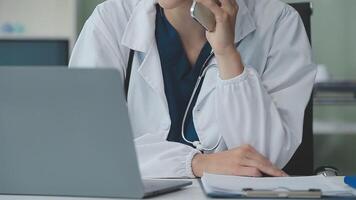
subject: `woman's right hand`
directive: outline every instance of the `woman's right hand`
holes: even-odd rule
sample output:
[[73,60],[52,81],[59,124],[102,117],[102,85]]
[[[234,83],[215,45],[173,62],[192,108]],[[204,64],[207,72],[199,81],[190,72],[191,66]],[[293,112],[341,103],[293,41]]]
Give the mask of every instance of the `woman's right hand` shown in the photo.
[[211,154],[198,154],[193,158],[192,163],[192,168],[193,172],[196,177],[202,177],[204,172],[208,173],[224,175],[244,176],[255,177],[260,177],[266,175],[277,177],[288,176],[286,173],[279,169],[275,166],[266,158],[249,145],[243,145],[243,146],[230,150],[222,152]]

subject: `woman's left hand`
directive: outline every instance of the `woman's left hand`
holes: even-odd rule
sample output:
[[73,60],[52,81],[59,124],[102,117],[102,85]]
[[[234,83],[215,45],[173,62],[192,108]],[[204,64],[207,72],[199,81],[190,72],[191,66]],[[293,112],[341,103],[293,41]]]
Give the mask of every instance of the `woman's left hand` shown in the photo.
[[213,49],[218,63],[220,74],[220,78],[224,80],[231,79],[235,77],[240,75],[244,71],[244,67],[241,58],[240,54],[235,46],[235,26],[239,9],[239,7],[236,0],[220,0],[221,6],[216,4],[215,0],[197,0],[197,2],[201,3],[212,11],[215,16],[216,22],[216,29],[212,32],[206,32],[206,37]]
[[207,39],[213,48],[216,55],[223,55],[231,52],[232,49],[235,49],[234,41],[235,33],[235,28],[236,20],[239,8],[238,4],[237,4],[236,0],[217,0],[221,2],[221,7],[216,4],[215,0],[197,0],[197,2],[201,3],[212,11],[215,16],[216,22],[216,27],[214,32],[206,32]]

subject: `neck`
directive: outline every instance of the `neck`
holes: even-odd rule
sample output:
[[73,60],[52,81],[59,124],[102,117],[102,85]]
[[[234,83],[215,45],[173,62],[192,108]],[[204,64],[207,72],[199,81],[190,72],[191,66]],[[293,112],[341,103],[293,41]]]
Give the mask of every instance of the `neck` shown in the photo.
[[185,1],[185,3],[183,3],[179,6],[175,8],[171,9],[164,9],[165,15],[168,20],[177,31],[179,34],[184,43],[190,43],[192,44],[198,42],[196,41],[203,42],[201,41],[206,41],[205,31],[203,27],[196,22],[190,15],[190,8],[192,4],[192,1]]

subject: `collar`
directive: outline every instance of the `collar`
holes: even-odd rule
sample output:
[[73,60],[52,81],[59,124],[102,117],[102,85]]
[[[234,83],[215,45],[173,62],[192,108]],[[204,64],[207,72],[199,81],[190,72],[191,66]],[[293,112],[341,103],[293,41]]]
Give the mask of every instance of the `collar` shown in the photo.
[[133,50],[147,53],[154,41],[155,37],[155,29],[156,9],[155,5],[157,0],[140,0],[136,5],[133,10],[130,17],[125,29],[121,43],[125,46]]
[[235,44],[239,43],[240,42],[248,35],[256,30],[256,24],[251,14],[249,9],[246,4],[245,1],[249,1],[247,0],[236,0],[239,6],[239,11],[237,17],[235,28]]
[[[140,0],[137,4],[133,10],[125,29],[121,43],[125,46],[136,51],[144,52],[144,53],[148,51],[155,40],[155,29],[156,9],[155,5],[157,0]],[[239,7],[239,11],[237,17],[235,33],[235,43],[238,43],[251,33],[256,30],[256,25],[254,20],[245,2],[247,0],[237,0]]]

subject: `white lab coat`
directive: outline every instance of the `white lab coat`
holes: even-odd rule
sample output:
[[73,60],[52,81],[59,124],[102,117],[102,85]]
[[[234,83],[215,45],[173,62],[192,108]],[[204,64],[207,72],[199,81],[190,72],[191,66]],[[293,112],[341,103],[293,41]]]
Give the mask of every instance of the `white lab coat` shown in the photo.
[[[237,18],[235,42],[240,42],[238,49],[246,67],[243,74],[230,80],[220,80],[216,59],[212,60],[196,104],[193,110],[193,118],[198,135],[203,145],[209,147],[214,146],[221,135],[223,140],[216,151],[231,149],[244,144],[250,144],[282,169],[290,159],[302,141],[303,120],[305,107],[310,97],[316,72],[316,68],[312,61],[311,48],[302,22],[297,12],[289,6],[276,0],[237,0],[240,8]],[[186,145],[166,141],[170,128],[171,122],[165,93],[160,60],[155,40],[155,30],[156,0],[108,0],[97,7],[86,23],[75,46],[70,63],[70,67],[116,67],[124,78],[127,65],[129,49],[133,49],[137,52],[134,61],[128,97],[128,107],[134,134],[141,173],[145,177],[193,177],[191,162],[193,157],[198,151]]]

